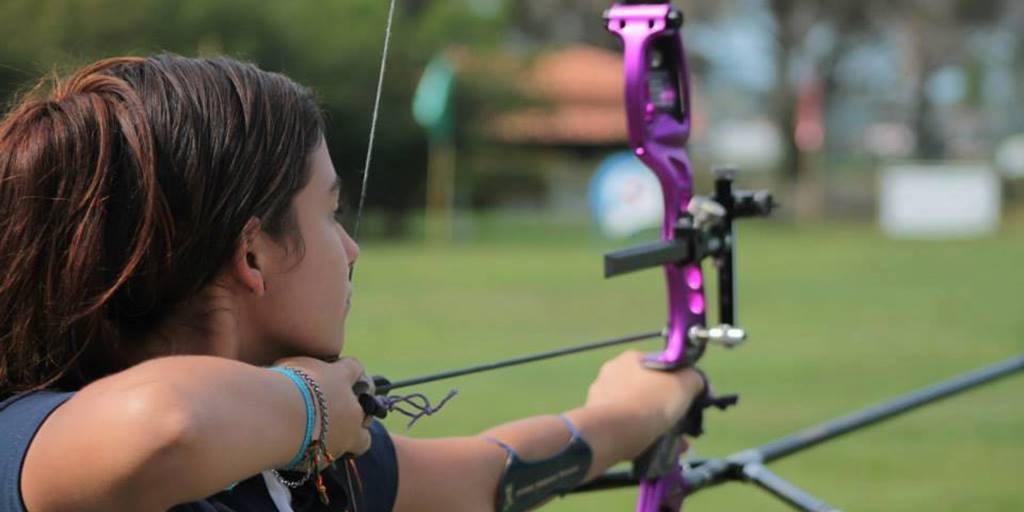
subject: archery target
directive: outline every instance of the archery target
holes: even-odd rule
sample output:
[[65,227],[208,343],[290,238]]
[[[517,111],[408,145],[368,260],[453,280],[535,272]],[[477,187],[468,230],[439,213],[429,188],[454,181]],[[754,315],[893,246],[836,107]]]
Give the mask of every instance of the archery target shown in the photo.
[[659,182],[652,172],[630,152],[621,152],[608,157],[599,166],[590,184],[589,197],[593,218],[604,235],[611,238],[624,238],[642,230],[660,227],[663,218],[664,206]]

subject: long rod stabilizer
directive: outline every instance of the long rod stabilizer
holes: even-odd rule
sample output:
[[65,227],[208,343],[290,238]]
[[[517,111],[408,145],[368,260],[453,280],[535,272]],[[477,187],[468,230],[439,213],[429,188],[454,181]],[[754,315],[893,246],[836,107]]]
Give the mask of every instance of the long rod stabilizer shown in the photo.
[[[998,380],[1024,370],[1024,354],[1011,358],[897,397],[877,405],[805,429],[752,449],[745,450],[721,459],[683,461],[690,468],[684,474],[684,487],[688,495],[724,482],[733,480],[748,481],[768,490],[799,510],[830,510],[831,508],[792,485],[765,471],[764,464],[796,453],[843,435],[897,416],[912,410]],[[581,492],[635,486],[639,481],[627,471],[612,471],[572,491]]]

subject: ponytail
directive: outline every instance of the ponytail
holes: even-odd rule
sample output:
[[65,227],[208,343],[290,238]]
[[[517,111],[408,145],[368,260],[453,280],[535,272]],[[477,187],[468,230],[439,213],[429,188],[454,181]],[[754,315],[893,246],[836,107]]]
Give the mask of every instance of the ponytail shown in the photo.
[[[126,366],[124,345],[150,332],[173,305],[206,284],[231,252],[245,222],[251,216],[287,217],[291,198],[305,182],[305,158],[320,136],[320,120],[310,93],[284,78],[229,59],[201,60],[162,56],[150,59],[126,57],[103,60],[79,70],[68,79],[33,89],[0,124],[0,397],[35,388],[51,386],[73,389]],[[281,118],[278,124],[263,123],[253,134],[245,124],[254,108],[264,120]],[[233,188],[247,192],[234,204],[212,198]],[[291,152],[261,148],[279,148],[282,141],[293,141]],[[268,88],[283,105],[268,106]],[[256,172],[234,168],[233,163],[257,166]],[[290,109],[291,116],[265,109]],[[202,103],[213,99],[223,105]]]
[[[119,340],[104,315],[104,308],[140,266],[148,250],[170,241],[167,209],[156,184],[153,141],[140,99],[125,81],[101,72],[116,66],[133,63],[139,59],[122,58],[103,61],[81,70],[64,83],[56,83],[50,98],[29,98],[3,122],[0,132],[0,212],[0,268],[5,269],[0,285],[0,345],[4,346],[0,380],[14,383],[42,379],[35,384],[45,386],[60,380],[71,367],[85,368],[73,363],[101,339],[109,345],[104,355],[111,356]],[[136,218],[108,219],[114,188],[131,190],[129,211],[140,213]],[[131,233],[123,250],[104,246],[104,227],[125,223]],[[96,364],[107,358],[100,357],[90,365],[97,372]],[[22,362],[18,367],[9,364],[13,359]],[[78,380],[88,377],[80,374],[72,377]]]

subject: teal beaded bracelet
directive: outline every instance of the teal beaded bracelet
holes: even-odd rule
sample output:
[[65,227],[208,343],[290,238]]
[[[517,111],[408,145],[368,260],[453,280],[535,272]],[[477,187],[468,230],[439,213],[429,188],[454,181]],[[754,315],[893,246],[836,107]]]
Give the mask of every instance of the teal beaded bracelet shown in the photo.
[[295,456],[285,469],[290,470],[295,469],[305,458],[309,447],[311,443],[314,426],[315,414],[313,402],[310,392],[305,383],[292,369],[285,367],[272,367],[268,369],[288,377],[298,388],[303,399],[306,411],[306,431],[302,443],[299,450]]

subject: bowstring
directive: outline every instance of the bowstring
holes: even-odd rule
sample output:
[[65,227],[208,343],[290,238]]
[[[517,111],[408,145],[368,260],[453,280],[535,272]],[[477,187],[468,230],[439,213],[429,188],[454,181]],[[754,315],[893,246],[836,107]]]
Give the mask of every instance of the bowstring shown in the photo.
[[[380,104],[392,29],[396,0],[390,0],[383,44],[377,84],[371,119],[371,124],[362,178],[361,190],[353,232],[353,239],[358,241],[360,225],[368,189],[368,179],[371,164]],[[354,275],[354,265],[350,269],[349,278],[350,282]]]
[[[363,172],[361,188],[355,221],[352,234],[354,240],[358,241],[360,225],[368,190],[369,174],[372,158],[381,97],[390,43],[396,0],[390,0],[379,68],[378,78],[371,118],[371,123]],[[440,411],[448,401],[457,394],[457,390],[453,389],[434,407],[428,398],[420,392],[402,396],[392,396],[384,397],[386,401],[386,408],[391,411],[396,411],[410,418],[406,428],[410,428],[422,417],[432,415]],[[350,492],[354,492],[352,488],[352,480],[348,470],[346,476]],[[349,283],[354,279],[354,263],[349,269]],[[412,412],[402,406],[412,407]],[[358,470],[356,476],[358,480]]]

